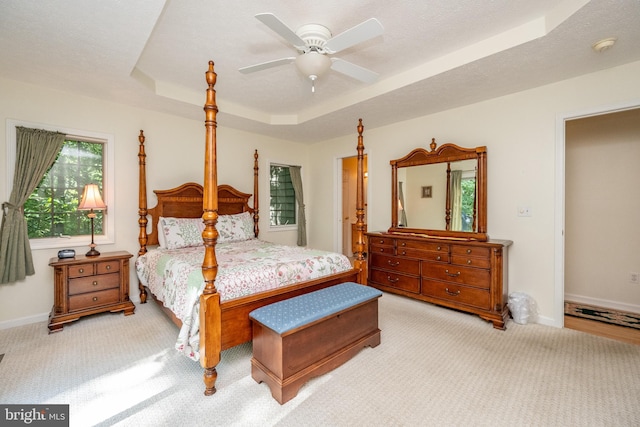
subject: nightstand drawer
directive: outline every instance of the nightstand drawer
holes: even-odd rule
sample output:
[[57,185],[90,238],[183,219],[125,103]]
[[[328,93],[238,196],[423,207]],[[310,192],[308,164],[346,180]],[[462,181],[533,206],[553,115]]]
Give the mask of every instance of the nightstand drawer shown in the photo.
[[90,276],[94,275],[94,263],[88,263],[86,264],[72,265],[68,267],[68,274],[69,278]]
[[96,274],[115,273],[119,271],[120,269],[120,263],[117,259],[113,261],[103,262],[96,263]]
[[117,303],[119,300],[119,289],[112,289],[75,295],[69,297],[69,310],[72,311],[86,309],[107,304]]
[[105,274],[87,277],[75,278],[69,280],[69,295],[73,295],[83,293],[90,292],[119,287],[119,281],[120,277],[118,273]]

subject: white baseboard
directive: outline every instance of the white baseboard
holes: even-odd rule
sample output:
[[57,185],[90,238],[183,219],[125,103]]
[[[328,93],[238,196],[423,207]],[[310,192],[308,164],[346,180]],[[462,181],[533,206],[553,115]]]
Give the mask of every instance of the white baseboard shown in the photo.
[[49,316],[49,312],[15,319],[0,322],[0,330],[7,329],[15,327],[20,326],[47,321]]
[[579,295],[565,293],[565,301],[569,301],[577,303],[586,304],[606,308],[635,313],[640,313],[640,305],[624,303],[620,302],[583,296]]

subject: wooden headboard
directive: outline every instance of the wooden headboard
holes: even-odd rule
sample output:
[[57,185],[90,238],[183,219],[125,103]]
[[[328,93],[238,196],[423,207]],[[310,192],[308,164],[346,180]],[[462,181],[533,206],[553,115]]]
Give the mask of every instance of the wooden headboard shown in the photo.
[[[140,167],[139,192],[139,221],[140,232],[139,237],[140,249],[138,254],[141,255],[147,252],[147,246],[158,245],[158,222],[160,217],[197,218],[201,218],[203,214],[203,186],[197,183],[189,182],[168,190],[154,190],[158,202],[155,207],[147,209],[146,168],[146,155],[144,151],[145,136],[141,129],[139,137],[140,146],[138,155]],[[247,193],[242,192],[229,185],[221,185],[217,186],[218,198],[218,215],[228,215],[249,212],[254,216],[254,233],[257,238],[259,234],[258,185],[258,153],[256,149],[254,155],[254,195]],[[249,206],[249,199],[254,196],[253,207]],[[151,229],[147,230],[150,217]]]

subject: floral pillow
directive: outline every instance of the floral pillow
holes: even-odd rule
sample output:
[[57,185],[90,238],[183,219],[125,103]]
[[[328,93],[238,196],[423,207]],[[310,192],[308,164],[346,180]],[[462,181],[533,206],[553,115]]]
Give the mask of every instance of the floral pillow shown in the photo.
[[159,217],[159,235],[162,234],[164,239],[159,238],[162,247],[169,249],[175,249],[188,247],[199,246],[203,244],[202,233],[204,229],[204,225],[201,218],[183,218]]
[[243,212],[245,213],[230,215],[220,215],[216,224],[216,229],[219,233],[218,242],[232,242],[248,240],[255,238],[254,231],[254,224],[252,216],[249,212]]

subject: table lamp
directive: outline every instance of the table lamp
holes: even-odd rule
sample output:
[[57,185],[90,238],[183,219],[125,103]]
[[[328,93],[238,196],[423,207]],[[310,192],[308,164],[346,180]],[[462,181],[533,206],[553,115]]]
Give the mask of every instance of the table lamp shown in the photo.
[[91,240],[90,249],[86,254],[87,257],[93,257],[101,255],[95,248],[96,246],[94,242],[94,219],[96,215],[93,210],[103,210],[107,208],[102,198],[97,184],[87,184],[84,188],[82,198],[78,207],[78,210],[88,210],[90,211],[88,215],[91,221]]

